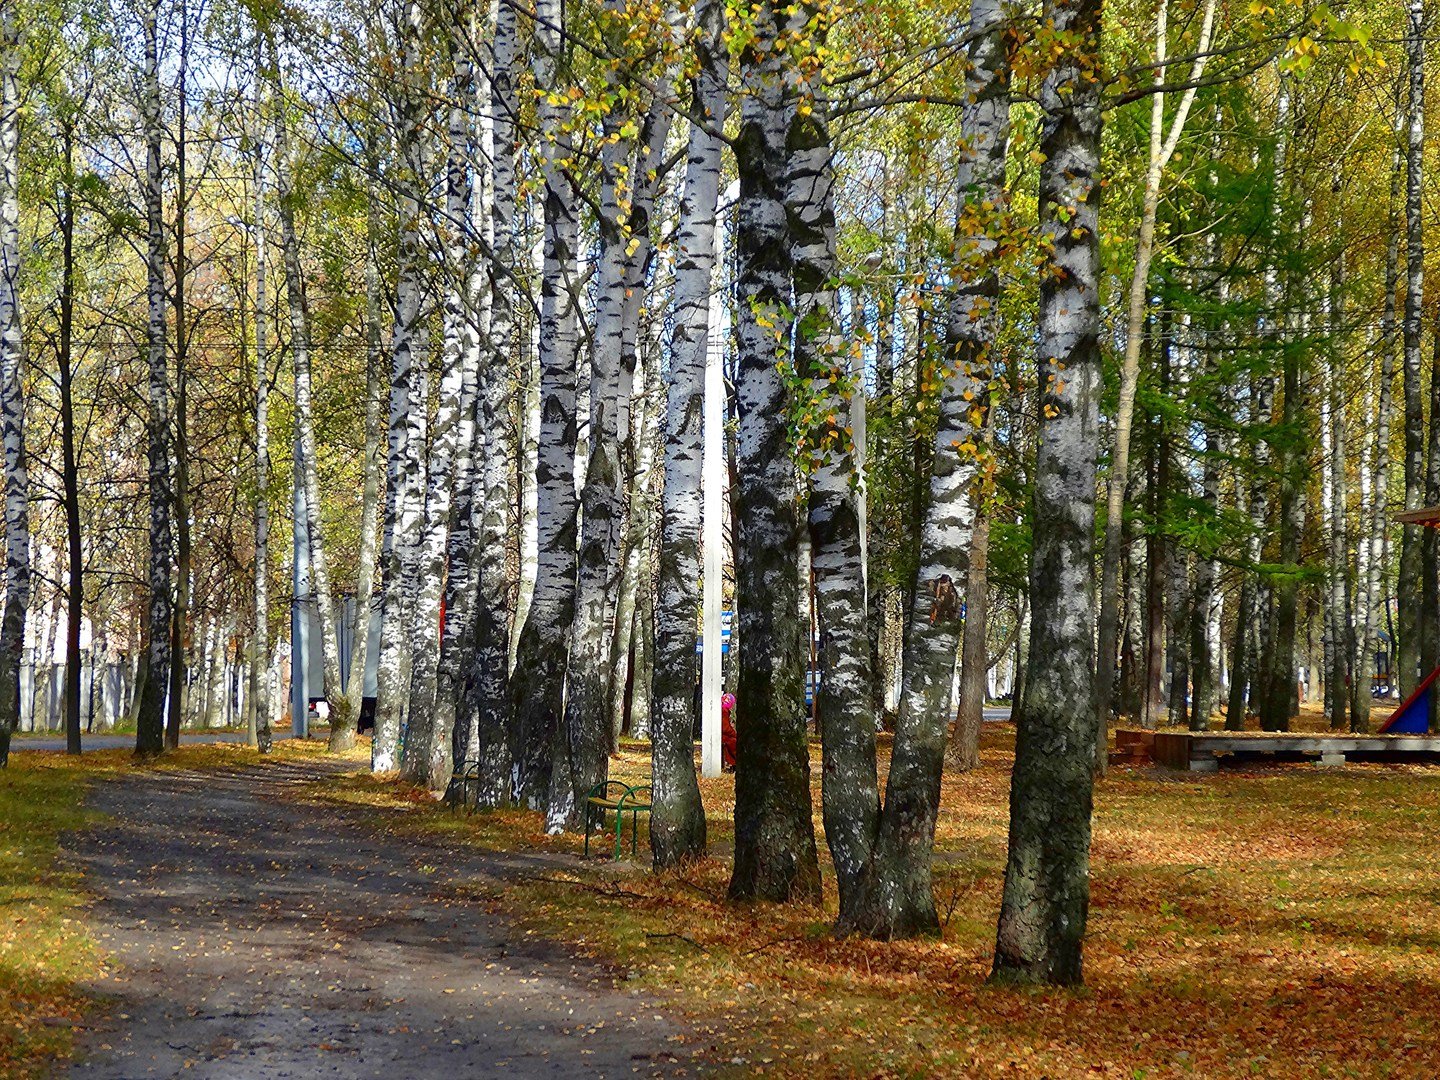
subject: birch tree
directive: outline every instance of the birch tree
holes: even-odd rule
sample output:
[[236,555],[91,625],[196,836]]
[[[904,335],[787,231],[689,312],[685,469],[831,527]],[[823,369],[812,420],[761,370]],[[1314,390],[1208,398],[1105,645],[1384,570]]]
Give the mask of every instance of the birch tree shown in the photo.
[[[23,349],[20,287],[19,186],[20,30],[14,3],[6,3],[0,11],[0,436],[3,440],[4,460],[5,599],[0,621],[0,767],[8,763],[11,736],[18,726],[20,711],[20,672],[25,632],[25,616],[30,597],[29,539],[28,507],[29,487],[24,444],[24,403],[22,393]],[[153,39],[153,22],[147,22],[147,47]]]
[[998,326],[998,229],[994,227],[1007,202],[1005,178],[1009,130],[1008,18],[1002,0],[980,0],[972,6],[966,105],[962,113],[963,150],[958,177],[955,240],[956,285],[947,300],[946,354],[926,509],[920,537],[919,581],[905,642],[902,695],[883,813],[861,896],[851,914],[842,913],[841,926],[881,938],[909,937],[939,928],[930,875],[961,617],[960,590],[966,580],[974,517],[971,488],[979,460],[993,346]]
[[820,897],[820,880],[812,821],[801,651],[805,639],[799,616],[797,491],[786,426],[787,388],[776,362],[777,348],[788,347],[791,331],[791,265],[785,203],[790,62],[780,42],[787,10],[768,0],[752,9],[751,35],[739,57],[744,93],[735,148],[740,189],[735,238],[737,253],[738,358],[736,464],[734,500],[737,613],[741,640],[736,715],[738,739],[735,817],[736,848],[729,893],[731,899],[812,902]]
[[546,807],[564,704],[564,679],[568,641],[575,608],[577,503],[574,478],[576,433],[578,201],[569,170],[574,151],[570,129],[573,108],[563,90],[566,55],[562,28],[563,0],[537,0],[532,65],[536,85],[552,89],[541,95],[538,107],[542,146],[544,236],[539,343],[541,418],[535,483],[537,488],[538,570],[529,609],[522,631],[512,680],[515,797],[530,808]]
[[255,744],[262,754],[268,754],[273,746],[270,720],[271,670],[270,666],[268,581],[269,577],[269,387],[270,381],[266,198],[268,185],[265,164],[264,33],[257,25],[255,57],[255,111],[252,141],[254,201],[251,226],[255,263],[254,335],[255,351],[255,499],[253,528],[254,538],[254,620],[251,643],[251,696],[253,704]]
[[1098,628],[1096,701],[1099,736],[1096,743],[1096,770],[1103,773],[1108,749],[1107,732],[1112,695],[1119,620],[1119,574],[1126,481],[1129,473],[1130,440],[1149,292],[1149,274],[1155,246],[1156,221],[1165,171],[1178,146],[1209,57],[1209,46],[1214,22],[1215,0],[1207,0],[1187,84],[1167,132],[1164,111],[1168,75],[1169,0],[1159,0],[1155,24],[1156,59],[1150,121],[1149,151],[1135,259],[1128,295],[1128,318],[1108,490]]
[[483,458],[483,509],[479,526],[479,589],[476,614],[475,685],[479,789],[476,800],[483,806],[497,806],[510,801],[512,758],[509,727],[510,579],[505,565],[513,521],[510,479],[515,467],[515,427],[511,420],[509,364],[512,349],[520,344],[515,315],[516,272],[524,256],[516,229],[516,171],[515,148],[518,114],[516,92],[517,6],[507,0],[495,0],[492,10],[493,28],[490,71],[491,207],[492,252],[488,264],[490,300],[490,332],[480,376],[479,401]]
[[1099,71],[1101,22],[1099,0],[1046,0],[1044,18],[1066,44],[1055,57],[1040,90],[1040,224],[1047,254],[1040,276],[1038,323],[1039,442],[1035,466],[1032,517],[1034,536],[1030,576],[1031,636],[1025,695],[1018,720],[1006,868],[993,971],[998,981],[1077,983],[1082,980],[1082,950],[1089,896],[1089,851],[1096,727],[1075,703],[1094,701],[1094,509],[1100,397],[1098,216],[1101,119]]
[[381,638],[377,669],[376,727],[372,747],[372,769],[377,772],[392,772],[399,767],[401,725],[410,686],[408,670],[414,609],[413,594],[418,574],[418,542],[423,512],[424,463],[421,457],[425,403],[423,354],[419,361],[421,307],[426,266],[420,216],[420,183],[426,171],[426,149],[418,81],[421,70],[422,15],[419,4],[411,0],[401,7],[396,32],[402,50],[404,79],[396,89],[393,104],[396,145],[401,159],[400,194],[400,229],[394,323],[392,331],[382,579],[383,597]]
[[313,413],[310,329],[307,292],[296,224],[297,197],[293,184],[294,163],[290,157],[288,121],[278,62],[274,66],[276,103],[275,166],[277,181],[277,204],[290,333],[290,346],[294,383],[294,406],[299,478],[304,490],[305,526],[309,544],[311,580],[321,633],[324,680],[330,715],[328,746],[333,753],[347,750],[354,745],[358,717],[345,695],[340,669],[337,619],[333,605],[319,481]]
[[[1409,82],[1406,116],[1405,287],[1401,334],[1403,346],[1404,440],[1404,507],[1407,512],[1421,508],[1424,491],[1424,413],[1421,352],[1423,328],[1424,248],[1423,183],[1425,132],[1425,41],[1429,23],[1424,0],[1409,0],[1405,45]],[[1416,684],[1419,661],[1422,554],[1421,526],[1405,523],[1402,528],[1397,595],[1398,619],[1398,691],[1403,700]]]
[[716,270],[716,219],[721,177],[722,134],[727,108],[728,54],[724,46],[725,8],[718,0],[705,0],[696,7],[693,40],[696,66],[684,181],[675,241],[675,277],[670,367],[666,388],[664,468],[651,704],[653,810],[649,829],[655,868],[674,866],[705,853],[706,823],[693,761],[693,687],[696,683],[695,618],[699,605],[704,378],[709,338],[710,298]]
[[[136,754],[143,757],[158,755],[164,750],[165,701],[170,682],[172,602],[172,560],[170,444],[170,394],[167,357],[165,258],[162,177],[162,121],[159,77],[158,0],[142,14],[145,56],[142,83],[141,115],[146,147],[144,191],[146,218],[148,409],[147,417],[149,533],[148,663],[137,719]],[[9,515],[7,485],[7,534]]]

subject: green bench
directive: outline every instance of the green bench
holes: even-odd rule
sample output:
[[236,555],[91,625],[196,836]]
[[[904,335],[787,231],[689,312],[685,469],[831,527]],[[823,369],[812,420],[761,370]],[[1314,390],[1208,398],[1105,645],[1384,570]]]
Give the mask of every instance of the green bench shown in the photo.
[[631,815],[632,835],[632,855],[638,854],[638,818],[641,813],[650,813],[653,794],[649,783],[629,785],[617,780],[610,779],[593,786],[586,798],[585,827],[585,856],[589,856],[591,832],[606,832],[606,816],[613,811],[615,815],[615,837],[614,856],[617,860],[622,855],[624,818],[627,813]]

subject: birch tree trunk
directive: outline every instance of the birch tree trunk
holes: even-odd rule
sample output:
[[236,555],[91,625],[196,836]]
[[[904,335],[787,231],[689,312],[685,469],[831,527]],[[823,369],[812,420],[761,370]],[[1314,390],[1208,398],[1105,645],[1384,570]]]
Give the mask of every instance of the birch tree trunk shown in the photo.
[[786,14],[771,0],[754,8],[753,38],[740,53],[741,81],[746,86],[735,149],[740,189],[735,241],[737,250],[738,368],[735,509],[736,594],[741,641],[736,716],[738,739],[735,817],[735,859],[728,893],[732,899],[812,902],[820,899],[820,880],[812,820],[801,650],[804,636],[799,617],[797,493],[786,422],[786,386],[776,363],[777,348],[789,344],[791,271],[783,183],[786,174],[789,60],[780,42]]
[[[12,733],[18,728],[20,713],[20,677],[30,585],[28,509],[29,488],[24,446],[24,405],[22,393],[23,341],[19,279],[21,266],[18,187],[20,32],[14,4],[5,4],[0,12],[0,438],[3,442],[4,470],[5,595],[0,624],[0,768],[7,764]],[[153,53],[153,10],[146,14],[147,60]]]
[[[423,354],[417,361],[416,350],[422,347],[420,320],[426,268],[420,217],[420,186],[426,170],[422,112],[418,86],[405,85],[397,94],[394,123],[402,168],[400,187],[400,231],[394,325],[392,331],[384,539],[382,550],[382,625],[377,671],[376,727],[372,747],[372,771],[391,772],[400,766],[400,734],[410,687],[408,672],[424,491],[423,444],[426,376]],[[408,0],[401,9],[398,36],[402,44],[405,79],[420,79],[422,19],[419,3]]]
[[[798,99],[793,102],[786,143],[789,153],[787,204],[794,289],[794,367],[798,377],[809,382],[809,401],[816,419],[804,432],[801,453],[810,457],[809,525],[816,610],[820,628],[819,684],[815,692],[822,738],[822,806],[825,831],[839,890],[841,923],[850,924],[864,898],[863,879],[872,856],[880,813],[869,641],[867,629],[859,447],[852,434],[851,398],[864,392],[850,374],[850,361],[840,322],[834,200],[834,161],[820,64],[801,80]],[[798,14],[801,30],[815,16],[814,8],[802,7]],[[824,31],[816,31],[817,46],[823,47]]]
[[269,487],[270,481],[268,401],[270,379],[266,215],[267,176],[265,168],[264,69],[263,34],[256,28],[256,95],[253,146],[254,207],[251,227],[255,254],[255,403],[254,616],[251,646],[251,697],[253,704],[255,744],[262,755],[271,752],[273,735],[270,722],[269,607]]
[[991,352],[998,329],[998,250],[992,226],[1007,204],[1005,173],[1010,121],[1006,10],[1000,0],[978,0],[972,7],[966,106],[963,112],[955,246],[956,286],[947,301],[946,360],[929,483],[929,501],[920,535],[919,578],[905,642],[903,687],[890,772],[876,844],[853,914],[842,914],[841,927],[885,939],[934,932],[939,926],[931,878],[931,864],[961,622],[961,588],[967,577],[973,522],[972,485],[980,459],[986,397],[991,375]]
[[[543,140],[544,236],[539,347],[541,412],[536,480],[537,495],[538,563],[533,595],[520,639],[511,686],[514,714],[515,798],[532,809],[546,808],[558,734],[563,720],[567,647],[575,610],[577,502],[575,484],[577,341],[577,289],[578,205],[569,171],[573,150],[571,133],[572,107],[562,92],[542,96],[537,107]],[[537,0],[532,68],[537,86],[561,88],[563,0]]]
[[665,406],[665,449],[660,541],[658,546],[659,588],[654,610],[655,630],[651,692],[652,777],[654,801],[649,835],[656,869],[677,865],[705,854],[706,824],[693,760],[693,688],[696,683],[695,628],[700,602],[702,501],[703,405],[711,291],[717,262],[716,219],[721,177],[722,138],[727,106],[728,55],[724,46],[725,8],[718,0],[703,0],[695,12],[694,46],[697,68],[687,149],[687,162],[675,241],[675,277],[670,365]]
[[1035,539],[1030,576],[1032,615],[1030,662],[1019,720],[1011,797],[1008,853],[992,978],[1005,981],[1069,984],[1082,981],[1082,951],[1089,899],[1089,850],[1096,726],[1075,704],[1094,701],[1094,505],[1100,395],[1098,221],[1101,96],[1099,81],[1100,9],[1099,0],[1047,0],[1044,15],[1071,44],[1054,62],[1041,88],[1040,222],[1051,254],[1042,268],[1038,317],[1040,416],[1032,518]]
[[[987,649],[988,612],[988,551],[990,519],[977,497],[966,584],[966,608],[962,635],[958,701],[954,731],[948,747],[947,763],[958,772],[969,771],[979,766],[979,745],[983,721],[987,673],[989,669]],[[993,417],[993,412],[987,415],[987,421]]]
[[[447,566],[455,481],[459,475],[469,484],[469,446],[473,438],[473,401],[478,355],[477,329],[469,300],[468,265],[478,255],[469,212],[473,194],[469,163],[477,157],[472,117],[475,104],[475,81],[468,35],[459,27],[451,27],[453,72],[448,123],[448,151],[444,232],[445,269],[442,360],[437,409],[429,449],[424,530],[420,547],[418,605],[415,609],[410,714],[403,773],[407,778],[436,792],[443,791],[451,775],[460,643],[468,631],[468,541],[461,546],[461,563]],[[455,609],[445,608],[444,643],[441,628],[442,597],[454,601]],[[468,535],[468,521],[456,526]],[[449,644],[448,656],[442,656],[442,645]]]
[[358,717],[345,696],[339,661],[338,630],[333,606],[320,496],[313,415],[308,301],[295,221],[297,197],[293,188],[293,164],[290,159],[288,125],[278,64],[274,73],[277,100],[275,146],[278,212],[291,339],[296,437],[304,495],[305,522],[309,543],[311,581],[321,629],[324,682],[329,712],[329,750],[340,753],[354,745]]
[[[1344,331],[1343,292],[1345,281],[1345,255],[1342,249],[1332,263],[1329,305],[1329,449],[1328,471],[1330,475],[1328,609],[1331,614],[1331,627],[1328,635],[1331,655],[1327,674],[1330,723],[1331,730],[1344,731],[1349,725],[1346,679],[1349,669],[1351,627],[1347,585],[1349,557],[1346,528],[1347,489],[1346,484],[1346,456],[1347,436],[1344,413],[1345,399],[1341,384],[1344,377],[1343,335]],[[1338,195],[1339,181],[1337,176],[1333,191]]]
[[[172,562],[169,385],[166,351],[166,300],[161,145],[163,135],[159,74],[157,1],[144,11],[145,64],[141,107],[146,146],[146,175],[144,188],[147,222],[146,266],[148,311],[147,338],[149,409],[147,419],[150,535],[148,621],[148,665],[137,718],[136,756],[158,756],[164,749],[165,701],[170,682],[172,601]],[[7,475],[7,535],[11,516],[9,479]]]
[[[586,796],[608,773],[609,728],[606,709],[610,677],[610,642],[604,630],[614,605],[624,515],[621,452],[631,379],[622,378],[629,299],[644,288],[635,268],[649,259],[649,209],[674,103],[658,91],[635,137],[625,135],[635,123],[624,103],[628,96],[617,66],[606,86],[616,103],[604,119],[598,223],[600,251],[596,272],[597,292],[589,387],[588,459],[581,496],[581,524],[574,622],[570,635],[564,720],[557,746],[547,817],[550,830],[583,828]],[[618,62],[633,31],[631,10],[625,0],[612,0],[605,11],[607,49]]]
[[380,502],[380,482],[384,463],[381,454],[381,381],[385,360],[382,338],[382,298],[378,262],[376,212],[372,209],[367,220],[367,260],[365,270],[366,304],[366,338],[365,441],[362,466],[363,476],[359,547],[356,580],[355,626],[352,638],[350,670],[343,692],[349,708],[358,719],[363,703],[375,579],[378,535],[377,524]]
[[516,6],[507,0],[496,0],[493,10],[492,60],[490,82],[492,255],[489,266],[491,321],[479,392],[483,443],[483,508],[479,529],[479,592],[476,616],[475,684],[480,806],[494,807],[509,802],[512,795],[510,725],[510,583],[505,560],[514,516],[508,483],[515,466],[516,431],[509,412],[512,384],[509,374],[512,352],[522,344],[516,325],[514,301],[518,271],[524,258],[515,223],[516,189],[515,145],[517,136],[518,104],[515,91],[517,39]]
[[[1425,484],[1424,435],[1421,358],[1424,272],[1423,163],[1425,132],[1424,55],[1428,21],[1424,0],[1410,0],[1405,46],[1409,73],[1406,143],[1406,198],[1405,202],[1406,284],[1402,326],[1403,351],[1405,511],[1416,510],[1422,505]],[[1406,523],[1402,528],[1397,597],[1398,615],[1398,691],[1402,699],[1408,696],[1416,684],[1421,630],[1422,527]]]
[[[1216,0],[1206,0],[1199,38],[1189,77],[1190,88],[1184,92],[1167,135],[1164,122],[1165,93],[1157,89],[1152,93],[1148,165],[1145,180],[1140,228],[1128,300],[1128,319],[1108,491],[1098,626],[1096,700],[1097,720],[1095,771],[1103,775],[1107,763],[1109,718],[1115,678],[1115,664],[1119,622],[1119,572],[1126,483],[1129,473],[1130,441],[1146,313],[1150,264],[1154,253],[1156,220],[1165,168],[1176,149],[1207,62]],[[1156,18],[1156,63],[1154,81],[1157,88],[1171,80],[1166,65],[1168,45],[1168,0],[1160,0]]]
[[1359,620],[1356,664],[1351,689],[1351,725],[1353,732],[1370,732],[1371,682],[1379,649],[1379,616],[1385,600],[1383,588],[1388,529],[1388,492],[1390,461],[1390,418],[1396,355],[1396,291],[1398,284],[1399,244],[1398,211],[1401,162],[1398,129],[1393,153],[1389,214],[1389,241],[1386,252],[1380,350],[1380,371],[1376,396],[1371,505],[1369,509],[1368,532],[1364,541],[1368,546],[1365,578],[1357,583],[1365,594],[1364,617]]

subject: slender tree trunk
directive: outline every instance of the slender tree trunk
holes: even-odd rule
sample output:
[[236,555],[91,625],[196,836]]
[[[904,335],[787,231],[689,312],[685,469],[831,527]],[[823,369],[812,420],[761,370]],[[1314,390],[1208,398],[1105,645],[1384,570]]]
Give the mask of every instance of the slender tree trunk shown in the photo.
[[[1344,360],[1343,343],[1344,326],[1343,295],[1345,280],[1345,257],[1343,251],[1336,254],[1331,275],[1328,349],[1330,354],[1329,391],[1329,457],[1330,489],[1328,609],[1332,617],[1329,636],[1330,662],[1327,675],[1330,728],[1345,731],[1349,725],[1346,679],[1349,672],[1350,609],[1347,586],[1349,558],[1346,528],[1347,491],[1346,484],[1346,456],[1347,436],[1344,413],[1345,401],[1342,385]],[[1333,190],[1338,194],[1338,176]]]
[[804,703],[799,584],[796,572],[799,531],[795,477],[786,424],[786,387],[776,363],[777,348],[790,339],[791,266],[783,185],[786,172],[789,59],[779,43],[786,15],[770,0],[754,9],[753,38],[740,53],[741,79],[752,92],[744,96],[735,150],[740,187],[735,243],[737,248],[738,363],[735,516],[736,587],[741,638],[736,723],[738,738],[735,819],[735,858],[729,893],[732,899],[815,902],[820,899],[820,878],[813,830]]
[[[1407,109],[1405,230],[1406,246],[1406,284],[1402,326],[1403,349],[1405,510],[1416,510],[1422,505],[1425,485],[1425,449],[1421,353],[1423,308],[1424,264],[1423,172],[1425,87],[1424,82],[1425,37],[1429,29],[1424,0],[1410,0],[1408,26],[1405,42],[1409,74],[1409,96]],[[1422,527],[1405,523],[1402,533],[1398,586],[1398,689],[1402,700],[1416,685],[1421,633],[1422,577]]]
[[[397,95],[395,125],[402,168],[399,247],[394,325],[392,331],[384,538],[382,553],[382,627],[377,669],[376,727],[372,745],[372,771],[393,772],[400,766],[400,738],[410,683],[408,673],[424,486],[423,443],[426,377],[420,321],[426,273],[425,253],[420,233],[420,192],[427,167],[419,86],[405,86]],[[403,43],[404,78],[418,80],[421,76],[422,13],[419,3],[409,0],[402,8],[397,33]]]
[[[354,745],[358,715],[349,709],[340,671],[337,622],[333,605],[320,494],[312,399],[308,301],[295,221],[297,197],[293,187],[286,111],[282,104],[276,111],[275,156],[277,180],[277,205],[281,230],[281,244],[291,335],[290,345],[294,377],[296,438],[303,489],[313,594],[321,632],[325,691],[329,712],[329,750],[342,753]],[[276,99],[284,94],[277,81]]]
[[[533,595],[520,638],[511,689],[514,711],[515,797],[529,808],[542,809],[547,803],[557,739],[563,718],[566,657],[575,608],[577,507],[574,471],[576,439],[578,205],[568,168],[573,149],[569,128],[572,108],[562,93],[540,98],[539,119],[543,140],[544,242],[539,343],[541,414],[537,467],[538,565]],[[538,0],[532,66],[537,86],[561,87],[565,45],[561,32],[562,0]]]
[[257,27],[256,44],[256,107],[254,141],[254,203],[252,227],[255,255],[255,397],[254,618],[252,642],[251,694],[255,728],[255,743],[260,753],[269,753],[272,747],[269,618],[269,496],[270,492],[269,415],[270,362],[268,336],[270,321],[266,259],[267,243],[264,96],[266,80],[263,74],[263,36]]
[[80,634],[84,603],[84,572],[74,398],[73,333],[75,292],[73,164],[74,130],[70,122],[62,120],[61,140],[63,173],[60,197],[61,279],[57,357],[59,372],[63,501],[66,523],[67,556],[66,609],[67,624],[65,673],[66,699],[65,722],[67,753],[81,754],[81,657]]
[[6,3],[0,10],[0,439],[3,443],[4,493],[5,595],[0,624],[0,768],[8,764],[11,736],[19,724],[21,708],[21,670],[26,612],[30,599],[28,504],[29,489],[24,448],[24,408],[21,383],[24,356],[19,279],[21,263],[18,188],[20,30],[15,5]]
[[1093,74],[1099,67],[1100,3],[1096,0],[1046,0],[1045,17],[1072,43],[1054,62],[1041,88],[1040,221],[1051,254],[1042,270],[1038,319],[1040,418],[1032,519],[1035,539],[1029,581],[1033,607],[1030,669],[1018,723],[1006,871],[992,977],[1002,981],[1076,983],[1082,981],[1082,948],[1089,902],[1089,849],[1096,725],[1076,704],[1094,701],[1094,508],[1100,396],[1098,222],[1101,89]]
[[[142,95],[142,116],[146,145],[146,178],[144,188],[147,222],[147,287],[148,309],[147,336],[149,406],[147,421],[148,447],[148,489],[150,525],[148,624],[149,659],[137,720],[136,755],[148,758],[164,751],[165,702],[170,682],[172,614],[172,558],[170,444],[170,394],[166,348],[165,246],[162,195],[162,128],[157,27],[158,0],[144,11],[145,65]],[[7,532],[11,511],[7,508]]]
[[[470,447],[473,442],[473,410],[478,358],[478,328],[470,299],[468,266],[479,256],[470,211],[473,194],[469,163],[478,158],[472,115],[476,99],[470,37],[462,12],[457,12],[453,25],[451,102],[449,107],[445,227],[445,273],[442,364],[437,410],[431,435],[415,629],[411,691],[411,714],[404,765],[405,776],[435,792],[443,791],[451,775],[461,644],[468,636],[469,610],[468,590]],[[455,529],[465,539],[451,547],[452,506],[458,506],[464,519],[456,518]],[[442,597],[447,602],[444,608],[445,631],[441,630]],[[457,479],[465,485],[463,493],[454,490]]]
[[174,271],[171,300],[174,314],[175,397],[172,438],[174,455],[173,516],[176,538],[175,604],[172,614],[172,647],[165,743],[167,749],[178,749],[181,726],[187,714],[189,677],[187,647],[189,640],[193,553],[190,526],[190,490],[188,428],[188,360],[189,334],[186,295],[189,273],[186,251],[188,205],[187,160],[187,84],[189,49],[189,5],[181,4],[180,11],[175,159],[175,188]]
[[[1119,623],[1119,572],[1126,483],[1129,472],[1130,439],[1149,291],[1149,272],[1155,245],[1155,230],[1164,170],[1176,150],[1207,61],[1216,0],[1206,0],[1200,34],[1190,72],[1190,88],[1184,92],[1167,135],[1164,123],[1164,92],[1157,89],[1152,95],[1148,162],[1136,254],[1128,298],[1128,319],[1108,491],[1098,623],[1096,702],[1098,732],[1095,768],[1102,775],[1107,763],[1109,717],[1115,679],[1115,662]],[[1156,65],[1153,79],[1158,88],[1174,78],[1166,63],[1168,44],[1168,0],[1160,0],[1156,18]]]
[[1383,585],[1386,560],[1389,510],[1387,498],[1390,462],[1390,417],[1396,355],[1396,296],[1399,256],[1398,204],[1401,171],[1400,144],[1397,129],[1392,164],[1389,223],[1384,282],[1386,291],[1383,304],[1380,349],[1380,371],[1376,397],[1370,513],[1365,541],[1368,546],[1367,572],[1364,581],[1358,583],[1366,595],[1365,616],[1359,628],[1359,642],[1352,686],[1351,726],[1356,733],[1370,731],[1371,681],[1379,648],[1379,621],[1382,606],[1385,602]]
[[960,165],[955,243],[956,286],[947,300],[945,373],[929,474],[928,505],[920,532],[919,579],[906,633],[903,684],[894,748],[879,831],[860,896],[850,912],[842,911],[841,927],[886,939],[933,932],[939,927],[931,879],[931,863],[961,621],[960,584],[966,580],[973,529],[972,483],[981,454],[984,411],[991,371],[990,353],[998,329],[997,222],[1006,207],[1005,172],[1009,125],[1007,21],[1003,4],[989,0],[972,6],[967,105],[961,118],[966,151]]
[[[794,368],[799,379],[808,379],[818,421],[802,432],[802,455],[810,455],[811,490],[809,505],[809,528],[816,611],[820,629],[819,682],[813,698],[819,709],[823,767],[822,800],[825,831],[839,890],[841,923],[848,926],[858,914],[864,897],[863,882],[873,851],[880,815],[869,642],[866,618],[860,448],[849,415],[850,396],[864,389],[851,384],[850,362],[840,322],[834,200],[834,162],[820,67],[816,67],[793,105],[786,144],[789,151],[787,204],[794,287]],[[813,17],[813,9],[801,8],[800,17]]]
[[[988,552],[990,529],[990,518],[978,497],[967,574],[965,621],[962,636],[958,704],[955,730],[948,745],[947,764],[957,771],[966,773],[980,764],[979,748],[989,667],[987,649],[988,613]],[[992,412],[986,419],[993,423]]]

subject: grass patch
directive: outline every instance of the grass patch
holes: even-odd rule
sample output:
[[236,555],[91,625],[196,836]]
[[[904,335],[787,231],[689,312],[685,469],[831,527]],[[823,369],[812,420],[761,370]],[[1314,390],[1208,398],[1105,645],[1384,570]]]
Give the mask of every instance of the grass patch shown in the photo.
[[[474,892],[532,935],[557,939],[627,970],[631,979],[691,1012],[718,1060],[747,1075],[905,1077],[952,1076],[1093,1077],[1433,1077],[1440,1071],[1440,865],[1431,854],[1440,824],[1440,768],[1430,766],[1266,767],[1195,778],[1158,769],[1115,769],[1097,788],[1087,987],[1079,992],[987,986],[1002,879],[1013,729],[987,724],[980,769],[945,779],[937,842],[936,891],[946,928],[938,939],[890,944],[835,939],[829,929],[836,903],[828,864],[824,907],[738,906],[725,899],[732,845],[733,779],[702,780],[713,856],[682,875],[655,875],[630,860],[578,859],[579,837],[547,837],[537,813],[453,814],[396,781],[357,775],[328,780],[312,789],[313,797],[371,807],[379,827],[495,849],[547,852],[546,864],[530,880]],[[649,771],[643,744],[625,744],[611,775],[634,780]],[[822,835],[816,767],[816,832]]]
[[98,960],[95,945],[85,929],[83,908],[86,900],[78,873],[58,865],[60,834],[84,826],[92,815],[83,808],[87,771],[55,755],[24,752],[12,756],[8,768],[0,771],[0,996],[7,1004],[0,1012],[0,1074],[16,1077],[40,1076],[52,1061],[68,1054],[74,1023],[86,1010],[87,1000],[76,985]]

